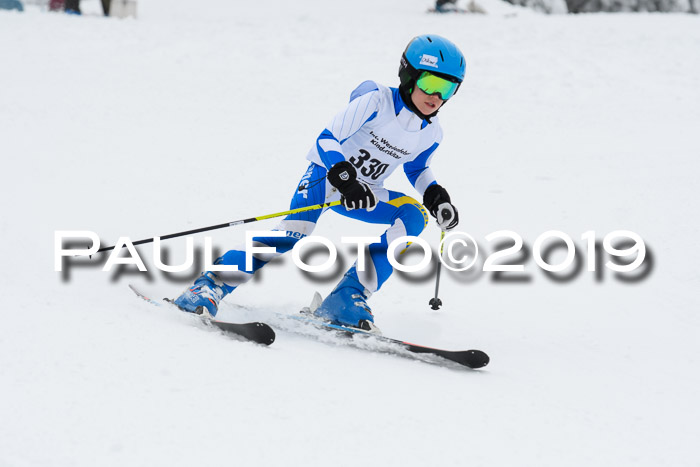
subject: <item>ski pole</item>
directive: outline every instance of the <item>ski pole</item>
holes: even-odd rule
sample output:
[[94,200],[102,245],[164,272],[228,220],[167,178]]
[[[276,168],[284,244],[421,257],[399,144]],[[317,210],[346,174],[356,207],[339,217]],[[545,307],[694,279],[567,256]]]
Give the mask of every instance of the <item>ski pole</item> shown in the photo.
[[[429,304],[433,310],[438,310],[442,304],[441,300],[438,297],[439,286],[441,269],[442,263],[443,262],[439,261],[437,266],[437,270],[435,292],[435,297],[430,300]],[[444,231],[441,231],[440,244],[441,246],[440,250],[439,255],[441,258],[443,251],[443,247],[442,243],[444,239],[445,233]]]
[[[161,236],[160,239],[164,240],[214,230],[238,225],[250,223],[273,218],[314,210],[332,207],[340,205],[341,201],[333,201],[335,202],[325,203],[293,209],[291,210],[233,221],[226,223],[200,228]],[[153,242],[155,238],[150,238],[132,242],[133,246]],[[114,249],[114,246],[100,248],[97,253]]]

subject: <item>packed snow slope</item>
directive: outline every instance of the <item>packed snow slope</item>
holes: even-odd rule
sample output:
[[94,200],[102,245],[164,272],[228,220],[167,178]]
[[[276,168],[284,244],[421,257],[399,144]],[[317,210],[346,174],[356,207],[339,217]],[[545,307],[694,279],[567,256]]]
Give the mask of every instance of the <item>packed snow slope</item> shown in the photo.
[[[697,466],[700,374],[698,267],[700,139],[700,17],[683,15],[606,15],[546,16],[483,1],[491,15],[427,15],[430,2],[395,0],[264,2],[141,0],[138,20],[101,18],[97,1],[83,1],[84,17],[47,13],[29,5],[25,13],[0,11],[0,153],[2,157],[2,317],[0,331],[0,466],[376,465],[495,466]],[[525,265],[525,281],[504,281],[487,272],[442,274],[440,311],[429,310],[435,274],[395,276],[369,301],[385,335],[450,349],[487,350],[493,361],[482,371],[455,369],[328,343],[281,330],[271,348],[240,342],[192,324],[188,317],[139,302],[126,286],[133,281],[158,296],[176,296],[199,270],[172,276],[154,269],[151,245],[138,248],[150,272],[141,274],[133,267],[102,273],[105,258],[74,260],[63,274],[54,271],[54,231],[94,230],[106,245],[125,235],[133,240],[285,210],[306,165],[305,154],[329,119],[344,106],[351,90],[366,78],[394,86],[400,54],[411,37],[426,32],[440,33],[460,45],[468,60],[466,82],[439,114],[446,135],[432,168],[460,211],[460,230],[471,234],[483,247],[477,269],[495,248],[484,237],[504,228],[520,234],[529,250],[506,259]],[[358,225],[333,213],[324,214],[316,232],[337,244],[344,262],[333,274],[303,275],[287,257],[263,270],[261,276],[226,299],[220,317],[232,321],[295,311],[308,303],[315,289],[326,295],[355,257],[340,236],[381,234],[382,227]],[[620,228],[638,233],[650,251],[640,273],[616,275],[599,261],[598,272],[587,272],[584,233],[593,230],[598,240]],[[571,235],[583,267],[559,283],[546,276],[531,256],[536,238],[550,229]],[[244,241],[244,227],[211,233],[219,252]],[[184,260],[184,239],[166,243],[172,264]],[[402,172],[389,179],[389,187],[415,195]],[[432,222],[422,237],[435,246],[440,234]],[[258,230],[274,228],[275,220],[251,225]],[[562,261],[565,252],[559,248],[549,262]]]

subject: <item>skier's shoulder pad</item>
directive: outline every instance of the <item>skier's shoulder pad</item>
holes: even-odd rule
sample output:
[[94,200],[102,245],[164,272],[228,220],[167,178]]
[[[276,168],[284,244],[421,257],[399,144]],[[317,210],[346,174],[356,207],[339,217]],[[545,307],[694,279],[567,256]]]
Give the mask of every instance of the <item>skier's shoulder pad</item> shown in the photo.
[[379,92],[380,94],[388,88],[371,80],[367,80],[363,82],[353,90],[350,96],[349,103],[360,97],[372,92]]

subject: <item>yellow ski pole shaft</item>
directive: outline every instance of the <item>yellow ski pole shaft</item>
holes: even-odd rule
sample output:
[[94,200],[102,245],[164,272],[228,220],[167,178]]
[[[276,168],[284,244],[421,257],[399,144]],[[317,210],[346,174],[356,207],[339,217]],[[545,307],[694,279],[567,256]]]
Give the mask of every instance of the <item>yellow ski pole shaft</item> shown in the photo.
[[[333,207],[340,205],[341,201],[334,201],[334,202],[318,204],[294,209],[281,212],[243,219],[233,221],[221,224],[196,229],[165,235],[160,237],[161,240],[165,240],[178,237],[224,228],[260,221],[268,219],[290,215],[303,212]],[[132,242],[133,246],[153,242],[155,238],[150,238]],[[100,248],[97,253],[114,249],[114,246]]]

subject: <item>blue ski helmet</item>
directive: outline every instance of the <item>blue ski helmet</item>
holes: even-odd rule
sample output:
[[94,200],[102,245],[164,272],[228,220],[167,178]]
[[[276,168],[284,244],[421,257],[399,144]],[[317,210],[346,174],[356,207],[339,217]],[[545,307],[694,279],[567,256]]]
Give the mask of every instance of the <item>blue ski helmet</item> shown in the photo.
[[438,35],[427,34],[413,38],[407,46],[402,56],[398,73],[402,87],[411,88],[424,70],[459,84],[463,81],[465,74],[465,60],[463,54],[454,43]]

